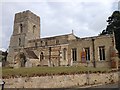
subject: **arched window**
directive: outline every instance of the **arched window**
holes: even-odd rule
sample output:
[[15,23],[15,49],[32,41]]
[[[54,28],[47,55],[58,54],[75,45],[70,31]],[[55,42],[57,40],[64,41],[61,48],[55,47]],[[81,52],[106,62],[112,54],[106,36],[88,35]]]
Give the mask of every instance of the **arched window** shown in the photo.
[[40,60],[41,62],[44,58],[43,52],[41,52],[40,56]]
[[63,59],[66,60],[66,53],[67,49],[65,47],[63,50]]
[[35,42],[35,48],[37,48],[37,42]]
[[59,40],[56,40],[56,44],[59,44]]
[[40,45],[42,46],[42,42],[43,44],[42,40]]
[[45,45],[48,45],[47,41],[45,41]]
[[20,37],[18,42],[20,47],[21,45],[21,38]]
[[35,32],[36,28],[35,24],[34,26],[33,24],[33,34]]
[[20,33],[24,32],[23,31],[23,26],[24,25],[20,24]]

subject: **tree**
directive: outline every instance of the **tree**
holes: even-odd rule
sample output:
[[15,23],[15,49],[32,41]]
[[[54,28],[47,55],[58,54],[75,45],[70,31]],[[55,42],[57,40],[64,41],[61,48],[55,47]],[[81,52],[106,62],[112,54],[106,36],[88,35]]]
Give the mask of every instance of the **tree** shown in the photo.
[[110,17],[109,16],[107,21],[108,23],[106,30],[102,31],[103,32],[99,35],[113,34],[114,32],[115,38],[116,48],[118,51],[119,57],[120,59],[120,11],[114,11],[112,15]]

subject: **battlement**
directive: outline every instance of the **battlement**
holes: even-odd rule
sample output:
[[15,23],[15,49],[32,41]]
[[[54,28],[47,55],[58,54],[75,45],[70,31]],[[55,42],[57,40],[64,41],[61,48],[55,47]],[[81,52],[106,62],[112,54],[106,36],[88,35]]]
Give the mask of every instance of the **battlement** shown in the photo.
[[27,20],[28,19],[33,20],[37,22],[40,22],[40,17],[35,14],[29,10],[25,10],[27,11],[20,12],[15,14],[15,20],[14,18],[15,21],[13,22],[18,22]]

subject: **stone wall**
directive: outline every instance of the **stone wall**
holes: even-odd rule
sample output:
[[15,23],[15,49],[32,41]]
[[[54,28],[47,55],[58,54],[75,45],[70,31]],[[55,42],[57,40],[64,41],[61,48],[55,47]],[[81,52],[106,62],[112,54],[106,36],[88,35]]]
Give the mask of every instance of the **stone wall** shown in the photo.
[[29,77],[22,77],[14,78],[4,79],[5,83],[5,88],[58,88],[67,87],[82,86],[89,84],[91,85],[98,84],[105,84],[109,83],[118,82],[119,78],[118,75],[120,74],[117,72],[111,72],[107,73],[93,73],[89,74],[89,75],[84,73],[82,74],[65,75],[61,75],[45,76]]
[[[81,62],[82,63],[88,61],[88,60],[93,63],[94,61],[98,63],[93,65],[97,67],[111,67],[110,64],[111,59],[110,52],[111,45],[114,49],[114,36],[112,35],[105,35],[89,37],[82,38],[75,36],[73,32],[70,34],[68,34],[56,36],[41,38],[40,37],[40,17],[31,12],[32,11],[27,10],[27,11],[20,12],[15,14],[13,30],[13,33],[10,40],[9,51],[7,58],[7,60],[10,64],[8,65],[13,66],[14,66],[15,57],[19,52],[23,52],[26,48],[27,49],[34,52],[40,60],[40,56],[42,52],[44,55],[44,60],[39,64],[42,65],[48,65],[48,66],[53,65],[53,66],[57,66],[78,65],[82,66]],[[84,53],[84,49],[87,49],[88,54],[85,56],[84,54],[84,59],[81,54],[83,51]],[[75,53],[77,54],[73,54],[72,50],[75,49]],[[53,49],[53,47],[56,50],[50,50],[50,48]],[[104,52],[104,55],[103,52],[101,56],[100,51]],[[66,49],[66,50],[64,54],[63,50]],[[72,58],[75,56],[76,60]],[[60,49],[56,49],[57,47],[59,48],[60,46]],[[99,47],[103,47],[103,49],[101,50],[101,48]],[[86,59],[87,55],[89,58]],[[104,59],[101,57],[104,56]],[[48,64],[48,62],[50,62],[49,64],[51,65],[49,65]],[[104,51],[102,51],[103,50],[104,48]],[[64,57],[66,58],[63,58]],[[47,64],[46,63],[47,62]]]

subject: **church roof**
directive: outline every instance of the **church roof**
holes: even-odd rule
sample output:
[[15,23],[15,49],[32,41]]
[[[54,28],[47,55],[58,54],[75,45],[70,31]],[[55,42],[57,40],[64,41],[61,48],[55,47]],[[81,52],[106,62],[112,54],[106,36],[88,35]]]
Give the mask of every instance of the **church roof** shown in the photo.
[[39,39],[28,40],[30,41],[28,42],[35,41],[48,40],[57,40],[62,39],[60,40],[64,39],[69,40],[77,39],[80,38],[76,36],[72,33],[68,34],[60,35],[56,36],[46,37]]
[[36,54],[32,51],[30,50],[26,50],[27,57],[31,59],[39,59]]
[[63,37],[67,37],[71,35],[72,35],[77,38],[77,36],[76,36],[72,33],[68,34],[67,34],[54,36],[42,38],[40,39],[45,39],[54,38],[59,37],[57,38]]

